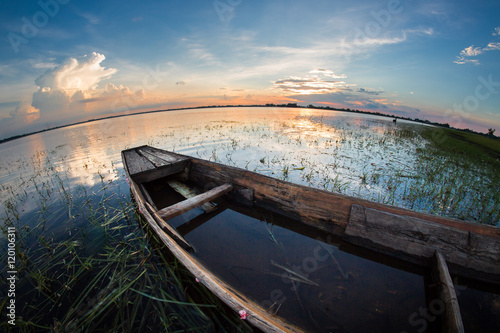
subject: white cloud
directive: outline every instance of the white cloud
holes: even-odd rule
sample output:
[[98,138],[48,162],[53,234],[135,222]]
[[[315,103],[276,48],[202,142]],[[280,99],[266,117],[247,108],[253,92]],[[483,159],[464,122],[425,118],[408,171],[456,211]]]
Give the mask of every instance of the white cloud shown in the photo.
[[52,69],[58,65],[52,62],[37,62],[32,64],[33,68],[40,69]]
[[476,56],[482,54],[483,52],[482,48],[478,47],[474,47],[474,45],[472,45],[468,47],[461,51],[460,55],[463,56],[471,57],[472,56]]
[[102,66],[105,56],[95,52],[83,57],[77,58],[70,58],[59,64],[37,61],[33,66],[37,68],[49,68],[46,72],[35,79],[35,83],[38,87],[29,101],[23,103],[7,117],[0,120],[0,131],[4,135],[8,135],[12,129],[16,129],[20,132],[33,131],[85,119],[90,114],[117,111],[119,107],[129,107],[136,106],[144,100],[144,92],[142,88],[133,93],[129,88],[122,85],[116,85],[109,83],[104,87],[99,87],[100,83],[117,72],[115,68],[106,68]]
[[322,74],[322,75],[337,79],[343,79],[348,77],[344,74],[338,75],[336,74],[332,71],[324,69],[316,69],[309,72],[311,74]]
[[477,65],[478,65],[480,64],[479,60],[475,59],[469,59],[462,57],[458,57],[457,55],[457,59],[454,61],[453,62],[457,64],[462,64],[471,63]]
[[304,95],[317,94],[322,94],[338,92],[344,90],[349,90],[351,85],[343,81],[326,81],[321,78],[317,77],[301,77],[293,76],[286,79],[281,79],[273,82],[275,88],[277,88],[285,93],[292,94]]
[[[483,54],[489,51],[500,50],[500,42],[490,42],[487,46],[483,48],[479,47],[475,47],[472,45],[466,48],[460,52],[460,54],[454,62],[454,63],[459,64],[474,63],[472,64],[478,65],[480,64],[479,60],[475,59],[470,59],[470,57],[475,57]],[[493,36],[500,36],[500,27],[496,27]]]
[[84,91],[88,90],[95,89],[99,82],[117,72],[117,70],[112,68],[106,69],[101,66],[101,62],[105,60],[105,55],[94,52],[79,59],[74,58],[70,58],[62,64],[47,72],[35,80],[35,83],[41,88],[48,87],[52,89],[63,90],[80,90]]
[[29,101],[22,101],[7,117],[0,119],[0,132],[1,134],[0,139],[15,135],[31,132],[33,127],[29,126],[38,119],[40,115],[39,110],[32,106]]
[[490,43],[489,43],[487,47],[483,49],[483,51],[500,50],[500,42],[492,42]]

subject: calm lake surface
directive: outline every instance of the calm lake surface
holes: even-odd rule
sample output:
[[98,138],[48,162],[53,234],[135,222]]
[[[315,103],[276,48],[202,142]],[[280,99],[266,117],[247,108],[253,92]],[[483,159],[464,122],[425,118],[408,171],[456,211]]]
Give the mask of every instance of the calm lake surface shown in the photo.
[[[145,144],[239,167],[293,182],[417,210],[499,225],[498,193],[482,190],[496,184],[491,171],[479,161],[470,167],[427,152],[428,143],[418,133],[426,126],[403,121],[394,124],[390,118],[341,112],[285,108],[212,108],[154,113],[97,121],[29,136],[0,145],[0,191],[2,206],[0,221],[2,225],[14,225],[19,235],[19,252],[35,261],[46,257],[41,248],[54,249],[58,243],[68,244],[69,254],[92,257],[108,245],[110,239],[100,230],[110,226],[118,241],[133,240],[136,231],[132,223],[124,222],[131,213],[131,201],[120,154],[123,149]],[[263,292],[254,298],[285,317],[314,308],[319,315],[304,315],[304,326],[316,329],[318,324],[326,331],[342,332],[385,331],[419,331],[423,324],[410,317],[421,308],[425,308],[424,276],[374,262],[342,251],[334,244],[288,230],[262,216],[243,213],[228,207],[208,223],[189,233],[187,238],[205,251],[203,259],[211,268],[220,265],[212,255],[231,251],[224,242],[210,243],[206,239],[217,239],[217,230],[225,229],[241,247],[239,254],[228,258],[232,274],[223,278],[242,287],[250,285]],[[477,288],[462,286],[461,306],[468,331],[497,331],[500,326],[500,299],[497,294],[481,291]],[[34,296],[34,288],[40,294],[47,286],[25,259],[19,257],[18,264],[26,269],[18,285],[18,315],[32,311],[26,305]],[[309,266],[308,278],[336,277],[330,286],[318,287],[301,281],[298,291],[293,278],[282,282],[283,267],[301,266],[311,254],[317,254],[314,270]],[[252,284],[256,275],[267,275],[268,289]],[[65,316],[64,312],[51,305],[47,317]],[[41,326],[55,325],[52,320],[37,312]],[[46,275],[57,281],[57,268],[47,269]],[[71,315],[62,325],[75,325],[75,315]],[[62,304],[69,305],[74,300],[69,296]],[[64,282],[60,288],[76,288]],[[65,265],[69,258],[56,259]],[[78,314],[87,309],[79,304]],[[7,258],[2,257],[3,272]],[[292,248],[299,241],[301,248]],[[104,297],[96,291],[94,297]],[[2,246],[6,247],[4,232]],[[294,303],[295,308],[284,305]]]

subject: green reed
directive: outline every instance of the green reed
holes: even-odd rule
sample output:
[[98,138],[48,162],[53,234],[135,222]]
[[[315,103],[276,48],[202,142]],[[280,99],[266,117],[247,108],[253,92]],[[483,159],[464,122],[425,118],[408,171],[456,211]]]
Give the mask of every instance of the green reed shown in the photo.
[[[0,324],[3,331],[30,332],[118,332],[167,331],[172,332],[251,331],[250,327],[230,311],[173,259],[168,257],[168,252],[150,231],[137,213],[135,203],[131,200],[122,170],[91,161],[81,168],[91,176],[96,172],[96,164],[100,165],[93,185],[76,185],[69,182],[71,175],[67,172],[48,167],[54,164],[48,159],[32,164],[30,179],[4,185],[3,192],[9,194],[2,203],[3,208],[0,224],[4,236],[8,226],[16,227],[16,267],[18,279],[16,286],[16,327],[11,327],[5,320]],[[6,293],[2,293],[1,311],[3,317],[8,299]],[[7,258],[3,250],[0,265],[5,272]]]

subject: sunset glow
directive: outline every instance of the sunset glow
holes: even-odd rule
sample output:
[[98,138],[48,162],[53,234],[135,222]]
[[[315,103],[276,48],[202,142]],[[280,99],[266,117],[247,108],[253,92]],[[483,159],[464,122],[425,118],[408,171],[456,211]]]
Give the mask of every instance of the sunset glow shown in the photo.
[[212,105],[244,105],[292,103],[363,110],[429,120],[484,132],[490,127],[500,128],[500,22],[497,14],[500,10],[499,1],[360,1],[348,2],[326,1],[219,1],[189,2],[169,1],[137,3],[47,0],[38,2],[14,2],[2,10],[0,28],[4,37],[0,46],[0,139],[64,124],[116,114],[163,109]]

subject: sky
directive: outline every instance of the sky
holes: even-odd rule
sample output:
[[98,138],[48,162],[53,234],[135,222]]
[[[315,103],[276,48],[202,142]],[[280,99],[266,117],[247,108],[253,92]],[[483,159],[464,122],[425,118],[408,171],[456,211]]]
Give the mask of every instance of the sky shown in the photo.
[[500,128],[500,1],[388,0],[384,1],[282,0],[171,0],[155,1],[3,0],[0,15],[0,139],[64,124],[116,114],[182,107],[213,105],[292,103],[364,110],[445,123],[458,128],[468,128],[485,133],[490,128]]

